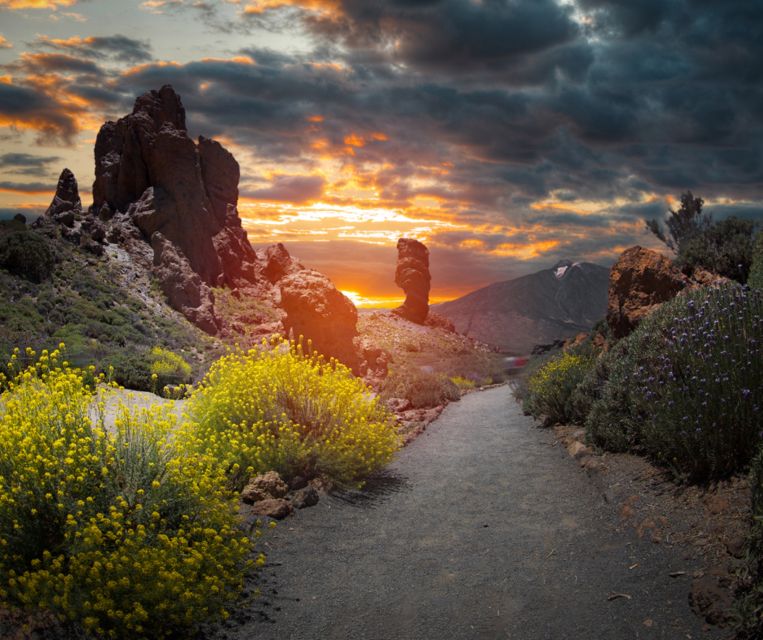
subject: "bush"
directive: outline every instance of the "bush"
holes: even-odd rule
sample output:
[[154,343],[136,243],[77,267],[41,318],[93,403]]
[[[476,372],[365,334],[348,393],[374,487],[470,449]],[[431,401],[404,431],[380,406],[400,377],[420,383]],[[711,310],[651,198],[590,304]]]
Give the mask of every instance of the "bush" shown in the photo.
[[178,451],[167,436],[173,425],[171,412],[162,409],[134,414],[123,408],[113,432],[107,432],[101,419],[90,418],[95,398],[93,387],[86,384],[84,373],[59,363],[59,353],[43,353],[36,364],[20,372],[0,399],[0,598],[12,606],[30,611],[51,611],[78,634],[116,638],[165,637],[212,617],[226,616],[225,607],[240,590],[250,543],[237,528],[234,502],[223,489],[223,476],[205,459]]
[[748,549],[745,578],[740,596],[737,602],[737,611],[739,623],[737,631],[739,640],[752,640],[763,636],[763,448],[760,448],[751,465],[750,481],[752,496],[751,510],[753,519]]
[[529,376],[527,384],[527,394],[522,408],[536,419],[544,415],[549,423],[564,423],[580,421],[581,417],[575,412],[572,400],[575,390],[593,364],[593,359],[584,355],[562,352],[549,360]]
[[192,369],[190,365],[179,355],[169,350],[156,345],[150,352],[151,367],[150,368],[152,379],[156,376],[155,381],[158,389],[162,389],[168,385],[178,385],[190,382]]
[[233,353],[216,362],[190,399],[188,409],[192,421],[178,436],[190,450],[208,454],[223,465],[232,487],[240,489],[251,475],[273,469],[288,478],[298,475],[309,478],[323,474],[339,484],[354,483],[388,463],[399,444],[393,417],[370,392],[362,380],[353,376],[347,367],[333,360],[327,363],[317,354],[305,355],[300,346],[279,340],[244,353]]
[[56,256],[48,240],[42,236],[34,232],[26,230],[20,230],[0,235],[0,267],[4,268],[13,274],[18,275],[32,282],[39,283],[50,277],[55,263]]
[[763,288],[763,230],[760,230],[756,236],[753,249],[753,258],[748,283],[750,287]]
[[392,370],[382,384],[381,395],[384,399],[397,398],[404,398],[408,400],[413,408],[430,408],[460,399],[461,393],[458,385],[446,375],[420,368],[407,367]]
[[608,448],[621,449],[637,445],[659,462],[671,468],[679,475],[695,481],[722,477],[742,469],[748,464],[761,439],[759,413],[763,405],[763,292],[732,285],[717,288],[705,288],[675,298],[644,319],[634,332],[611,351],[600,369],[607,369],[605,380],[586,423],[593,441]]
[[718,222],[698,232],[680,245],[676,259],[676,265],[690,273],[696,268],[703,268],[741,283],[747,282],[753,255],[753,240],[754,222],[747,220],[732,217]]
[[461,376],[454,376],[450,378],[450,381],[458,387],[459,391],[466,391],[474,389],[477,385],[475,381],[469,378]]

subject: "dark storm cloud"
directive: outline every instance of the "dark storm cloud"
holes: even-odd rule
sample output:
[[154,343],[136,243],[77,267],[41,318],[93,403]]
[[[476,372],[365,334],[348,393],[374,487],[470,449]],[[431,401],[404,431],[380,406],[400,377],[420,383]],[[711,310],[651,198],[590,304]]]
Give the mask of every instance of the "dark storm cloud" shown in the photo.
[[55,136],[68,141],[77,132],[77,125],[75,119],[55,100],[41,90],[34,87],[30,87],[0,83],[0,120],[12,126],[35,129],[42,134]]
[[314,31],[333,39],[338,38],[352,48],[386,47],[388,57],[395,62],[403,62],[423,68],[444,70],[448,73],[482,67],[501,69],[517,63],[523,56],[548,49],[572,40],[579,30],[567,11],[551,0],[538,0],[518,2],[447,0],[436,2],[368,2],[364,0],[343,0],[339,16],[313,18],[308,22]]
[[48,191],[52,193],[55,191],[55,187],[50,184],[42,182],[37,182],[27,183],[7,181],[0,181],[0,190],[5,191],[9,191],[23,193],[38,193]]
[[8,174],[25,175],[40,177],[44,177],[50,174],[49,165],[62,159],[57,156],[38,156],[26,153],[5,153],[0,156],[0,172]]
[[149,42],[128,37],[120,34],[110,36],[75,37],[67,39],[57,39],[39,35],[33,46],[38,48],[55,50],[94,59],[112,59],[119,62],[132,63],[148,61],[152,59],[151,46]]
[[5,66],[5,70],[20,71],[27,74],[56,73],[100,74],[100,68],[93,62],[73,55],[54,53],[24,53],[19,61]]

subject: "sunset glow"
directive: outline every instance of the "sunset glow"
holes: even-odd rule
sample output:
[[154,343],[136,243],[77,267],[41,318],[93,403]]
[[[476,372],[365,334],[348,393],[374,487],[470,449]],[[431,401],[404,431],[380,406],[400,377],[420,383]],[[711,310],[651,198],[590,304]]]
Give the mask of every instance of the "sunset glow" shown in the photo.
[[[713,215],[761,218],[761,163],[749,161],[761,137],[760,115],[726,103],[755,89],[733,71],[725,74],[735,91],[701,87],[709,105],[676,106],[669,78],[686,83],[707,83],[689,72],[698,54],[691,23],[667,41],[646,29],[627,31],[623,17],[578,1],[493,4],[459,0],[438,9],[425,4],[392,10],[381,2],[363,12],[352,0],[242,0],[203,4],[184,0],[149,0],[124,6],[123,23],[112,33],[94,29],[114,3],[70,0],[0,0],[0,214],[7,217],[19,210],[40,212],[47,206],[62,167],[72,168],[85,195],[93,179],[92,146],[101,123],[127,113],[136,95],[171,82],[188,110],[189,134],[215,137],[233,153],[241,167],[239,210],[253,245],[283,242],[307,264],[325,272],[365,306],[399,298],[402,292],[394,285],[394,245],[400,236],[416,237],[429,245],[433,268],[432,296],[443,298],[545,267],[564,257],[610,264],[622,246],[657,246],[644,227],[643,218],[662,216],[686,187],[699,191]],[[718,9],[716,23],[737,33],[734,14]],[[451,34],[459,32],[470,53],[455,57]],[[668,41],[674,65],[659,65]],[[649,60],[642,69],[625,62],[633,58]],[[713,141],[702,132],[715,127]]]

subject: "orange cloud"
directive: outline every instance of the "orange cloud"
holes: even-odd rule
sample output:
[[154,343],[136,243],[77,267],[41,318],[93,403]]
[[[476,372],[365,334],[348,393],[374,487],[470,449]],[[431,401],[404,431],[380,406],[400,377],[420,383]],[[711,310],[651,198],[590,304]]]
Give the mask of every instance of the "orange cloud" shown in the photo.
[[0,8],[15,10],[39,10],[44,9],[55,10],[61,7],[69,7],[75,5],[78,0],[0,0]]
[[0,49],[9,49],[13,47],[12,43],[10,43],[1,33],[0,36]]
[[335,14],[339,12],[339,0],[251,0],[243,7],[243,14],[254,15],[261,14],[271,10],[275,10],[290,7],[295,7],[311,11],[322,14]]

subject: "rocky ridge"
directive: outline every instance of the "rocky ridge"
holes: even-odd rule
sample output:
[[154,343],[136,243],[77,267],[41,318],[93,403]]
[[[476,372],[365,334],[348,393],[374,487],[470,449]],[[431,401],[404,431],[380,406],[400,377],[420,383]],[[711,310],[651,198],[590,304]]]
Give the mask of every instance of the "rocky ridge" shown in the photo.
[[[200,136],[196,142],[188,136],[185,111],[179,96],[169,84],[156,91],[150,91],[137,98],[132,112],[115,122],[107,122],[100,128],[95,145],[95,176],[92,206],[85,212],[79,197],[76,178],[67,168],[62,172],[52,204],[36,226],[57,226],[65,239],[121,265],[126,285],[147,282],[141,273],[147,273],[157,282],[168,304],[205,332],[248,346],[263,336],[275,334],[302,336],[323,354],[341,360],[360,373],[364,372],[364,348],[355,344],[357,313],[351,302],[324,275],[304,267],[280,243],[256,252],[249,242],[237,210],[240,169],[234,157],[219,142]],[[253,301],[259,312],[229,316],[216,303],[216,293],[243,301]]]

